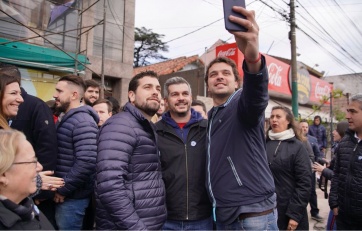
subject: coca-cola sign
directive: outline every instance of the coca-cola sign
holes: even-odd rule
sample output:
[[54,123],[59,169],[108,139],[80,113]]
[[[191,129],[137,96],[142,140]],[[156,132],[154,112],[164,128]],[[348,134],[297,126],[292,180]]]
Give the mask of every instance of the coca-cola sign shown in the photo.
[[282,85],[282,76],[280,74],[282,71],[283,69],[284,68],[274,63],[270,63],[268,66],[269,80],[269,84],[279,87],[283,86]]
[[222,50],[219,51],[217,55],[217,57],[223,57],[234,56],[236,53],[236,48],[229,48],[229,49],[224,51]]
[[314,91],[315,97],[315,98],[320,99],[322,99],[323,96],[327,96],[327,98],[330,94],[330,87],[327,85],[321,86],[320,82],[317,82],[315,88],[315,93]]

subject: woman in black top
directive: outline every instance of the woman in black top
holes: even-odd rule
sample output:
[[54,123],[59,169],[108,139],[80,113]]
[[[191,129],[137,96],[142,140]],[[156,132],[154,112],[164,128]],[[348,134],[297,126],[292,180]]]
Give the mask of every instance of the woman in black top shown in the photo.
[[303,138],[295,123],[294,118],[290,109],[282,106],[277,106],[272,108],[270,119],[270,126],[267,132],[267,155],[270,168],[273,174],[277,197],[278,223],[279,230],[309,230],[309,222],[306,208],[309,200],[311,187],[311,169],[309,156],[302,142]]

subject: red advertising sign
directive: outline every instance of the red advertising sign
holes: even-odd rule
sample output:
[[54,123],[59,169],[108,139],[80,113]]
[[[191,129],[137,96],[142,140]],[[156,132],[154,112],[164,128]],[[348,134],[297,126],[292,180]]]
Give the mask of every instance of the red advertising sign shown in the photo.
[[[330,91],[332,86],[327,82],[309,74],[306,69],[303,65],[298,65],[298,96],[300,104],[313,103],[319,103],[323,96],[329,97]],[[269,76],[269,86],[268,88],[269,92],[284,96],[291,98],[291,86],[289,78],[290,69],[290,65],[275,58],[264,54],[266,60]],[[236,43],[231,44],[227,44],[216,47],[216,57],[223,56],[228,57],[236,62],[240,75],[243,76],[242,65],[244,57],[242,53],[238,49]]]

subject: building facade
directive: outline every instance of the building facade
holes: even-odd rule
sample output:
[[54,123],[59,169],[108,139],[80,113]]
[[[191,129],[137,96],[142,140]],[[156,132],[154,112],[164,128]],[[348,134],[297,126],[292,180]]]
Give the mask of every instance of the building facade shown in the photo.
[[[105,96],[111,95],[119,100],[121,104],[127,102],[128,81],[132,78],[133,64],[135,0],[57,0],[53,1],[41,0],[31,0],[27,1],[17,0],[0,1],[0,2],[0,50],[0,62],[18,65],[22,74],[22,85],[30,94],[35,95],[46,101],[51,99],[55,84],[60,76],[71,73],[76,73],[86,79],[94,79],[101,82],[102,70],[102,60],[104,60]],[[103,32],[103,22],[104,16],[106,28]]]

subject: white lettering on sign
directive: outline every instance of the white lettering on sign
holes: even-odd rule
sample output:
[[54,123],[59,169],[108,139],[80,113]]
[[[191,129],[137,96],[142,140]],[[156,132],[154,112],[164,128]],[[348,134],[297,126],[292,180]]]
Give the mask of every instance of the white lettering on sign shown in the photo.
[[283,69],[283,67],[279,66],[278,65],[274,63],[270,63],[268,67],[269,79],[269,84],[276,86],[281,87],[282,83],[282,78],[280,74]]
[[228,50],[224,51],[220,50],[217,56],[219,57],[223,56],[224,57],[232,56],[235,55],[236,49],[237,48],[229,48]]
[[320,86],[320,82],[317,82],[315,89],[315,98],[320,99],[324,96],[325,96],[329,97],[330,91],[330,87],[328,85],[322,86]]

